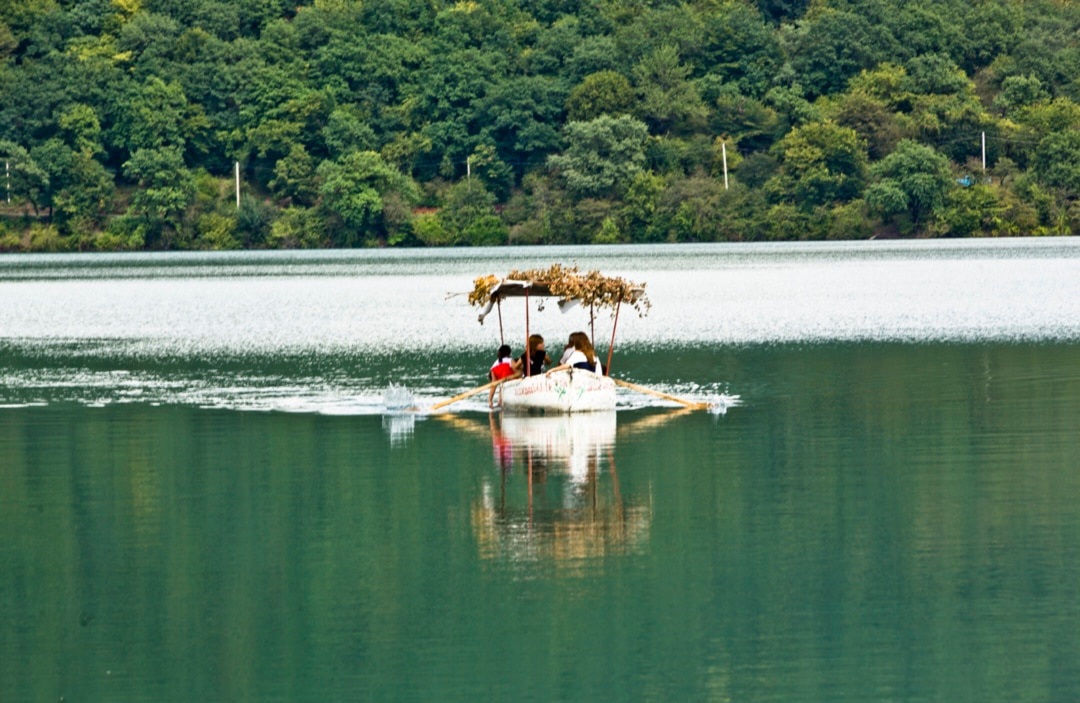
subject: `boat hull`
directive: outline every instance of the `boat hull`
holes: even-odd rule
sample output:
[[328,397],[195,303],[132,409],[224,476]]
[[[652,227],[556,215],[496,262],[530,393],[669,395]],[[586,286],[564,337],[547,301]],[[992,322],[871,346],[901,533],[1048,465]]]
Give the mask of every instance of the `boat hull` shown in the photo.
[[538,411],[560,413],[610,411],[616,408],[616,387],[613,379],[582,369],[567,369],[552,373],[509,381],[502,385],[502,406],[504,410],[516,412]]

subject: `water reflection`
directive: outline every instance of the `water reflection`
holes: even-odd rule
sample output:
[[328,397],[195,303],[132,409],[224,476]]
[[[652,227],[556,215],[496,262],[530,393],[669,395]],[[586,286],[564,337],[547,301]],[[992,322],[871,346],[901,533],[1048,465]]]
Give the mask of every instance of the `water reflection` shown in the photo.
[[656,429],[687,412],[679,411],[642,415],[628,422],[620,422],[616,412],[537,416],[490,413],[485,422],[457,415],[445,415],[438,418],[460,430],[490,437],[495,471],[483,476],[481,492],[471,506],[471,523],[481,558],[517,563],[542,562],[569,565],[600,556],[637,552],[647,543],[652,520],[652,490],[649,484],[626,491],[620,480],[616,457],[617,436]]
[[414,434],[416,421],[416,415],[407,411],[387,413],[382,416],[382,428],[389,438],[391,447],[403,447]]

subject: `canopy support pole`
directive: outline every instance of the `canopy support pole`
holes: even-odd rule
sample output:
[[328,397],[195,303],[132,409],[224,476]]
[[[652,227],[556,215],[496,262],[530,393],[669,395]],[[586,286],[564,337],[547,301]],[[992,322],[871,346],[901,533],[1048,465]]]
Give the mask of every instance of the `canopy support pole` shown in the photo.
[[499,323],[500,327],[500,343],[501,345],[505,344],[503,322],[501,314],[501,299],[496,299],[496,303],[497,307]]
[[610,368],[614,345],[618,319],[619,310],[621,306],[621,297],[616,306],[612,333],[607,360],[604,371],[604,375],[610,375]]
[[525,330],[526,338],[524,355],[523,355],[525,370],[525,377],[531,376],[531,350],[529,346],[529,338],[530,334],[529,327],[529,289],[525,288]]

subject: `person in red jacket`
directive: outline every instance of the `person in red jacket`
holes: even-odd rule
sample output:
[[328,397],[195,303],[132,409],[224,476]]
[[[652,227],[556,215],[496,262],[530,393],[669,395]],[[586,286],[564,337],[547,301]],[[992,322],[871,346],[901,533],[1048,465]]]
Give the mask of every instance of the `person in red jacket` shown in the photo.
[[[515,374],[513,363],[511,346],[503,344],[498,350],[496,361],[491,367],[489,371],[489,381],[495,381],[510,377]],[[489,392],[489,407],[493,407],[493,398],[496,387],[492,387]]]

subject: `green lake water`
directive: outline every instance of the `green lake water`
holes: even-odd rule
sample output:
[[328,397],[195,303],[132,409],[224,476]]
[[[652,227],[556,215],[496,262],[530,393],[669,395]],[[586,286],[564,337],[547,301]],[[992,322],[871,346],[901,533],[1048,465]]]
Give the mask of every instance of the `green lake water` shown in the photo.
[[[1008,242],[551,249],[292,254],[9,257],[0,262],[0,701],[942,701],[1062,703],[1080,698],[1080,246],[1071,242]],[[714,405],[712,412],[681,412],[674,404],[626,393],[616,412],[572,417],[504,416],[471,399],[440,415],[387,409],[388,385],[401,384],[419,409],[480,382],[500,337],[497,323],[480,326],[461,296],[474,276],[559,260],[647,281],[654,310],[620,320],[613,374]],[[550,309],[531,312],[531,324],[556,342],[588,321]],[[523,310],[506,308],[506,335],[523,337]],[[602,355],[612,321],[596,320]]]

